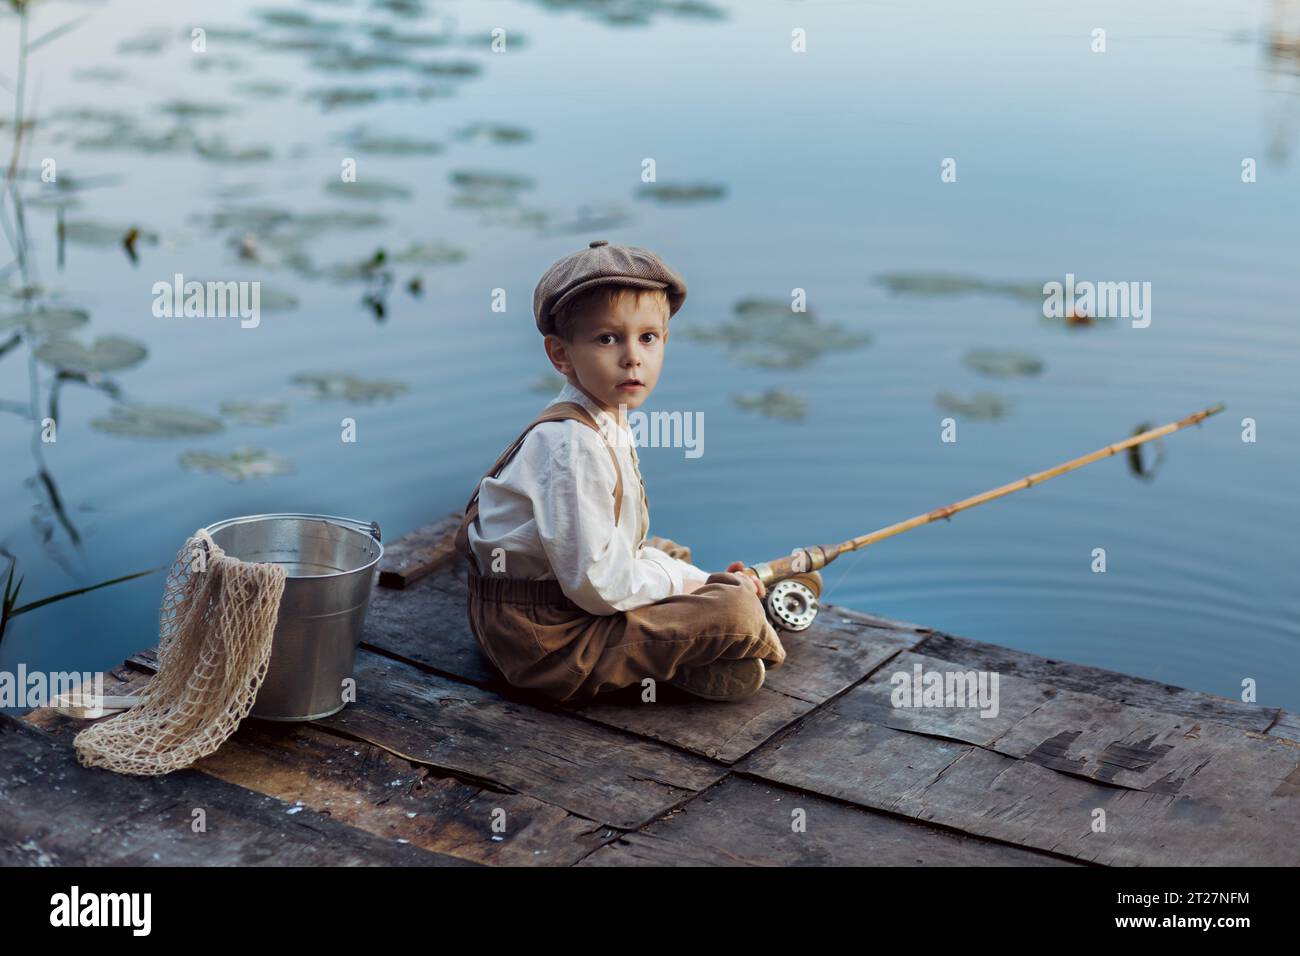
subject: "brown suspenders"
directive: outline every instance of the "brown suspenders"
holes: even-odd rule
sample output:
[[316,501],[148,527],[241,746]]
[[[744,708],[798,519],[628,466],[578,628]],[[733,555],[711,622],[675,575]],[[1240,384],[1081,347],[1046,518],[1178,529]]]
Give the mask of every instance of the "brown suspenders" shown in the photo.
[[[455,548],[469,559],[472,567],[478,564],[469,547],[468,536],[468,527],[476,518],[479,512],[478,498],[482,481],[490,477],[495,478],[518,451],[528,434],[536,425],[550,421],[577,420],[603,435],[599,426],[588,410],[575,402],[560,402],[547,407],[518,437],[499,457],[496,462],[476,485],[474,493],[465,508],[465,515],[457,531],[454,541]],[[605,444],[616,473],[616,486],[613,493],[615,524],[620,523],[623,488],[623,476],[613,447],[606,440]],[[647,508],[643,482],[642,493],[643,511]],[[644,542],[646,529],[643,528],[641,537]]]

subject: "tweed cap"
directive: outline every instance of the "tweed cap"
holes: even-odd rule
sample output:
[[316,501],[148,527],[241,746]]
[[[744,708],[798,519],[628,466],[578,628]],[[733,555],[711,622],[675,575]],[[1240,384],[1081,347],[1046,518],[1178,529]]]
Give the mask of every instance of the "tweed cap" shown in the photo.
[[669,298],[669,318],[678,311],[686,298],[687,288],[681,276],[654,253],[644,248],[613,245],[603,240],[592,240],[587,248],[558,260],[543,275],[534,291],[534,311],[538,331],[545,335],[555,332],[553,312],[579,293],[595,285],[612,284],[648,289],[665,289]]

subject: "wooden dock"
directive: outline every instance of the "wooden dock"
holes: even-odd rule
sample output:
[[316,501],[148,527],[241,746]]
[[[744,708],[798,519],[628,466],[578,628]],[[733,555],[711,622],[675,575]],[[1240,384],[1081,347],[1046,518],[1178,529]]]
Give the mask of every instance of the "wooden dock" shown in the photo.
[[[650,704],[633,687],[584,706],[565,706],[507,687],[482,657],[465,621],[465,563],[449,547],[459,515],[451,515],[388,546],[356,666],[358,700],[334,716],[301,725],[248,720],[219,751],[187,770],[156,779],[122,776],[78,764],[70,740],[86,723],[45,710],[0,719],[0,864],[616,865],[1300,865],[1300,715],[1019,652],[827,604],[809,631],[782,635],[789,656],[755,697],[740,703],[705,703],[664,685]],[[894,708],[891,674],[925,669],[997,672],[1001,706],[993,718],[967,707]],[[156,657],[145,650],[105,676],[106,694],[137,692],[156,669]],[[197,807],[203,810],[206,834],[194,830]]]

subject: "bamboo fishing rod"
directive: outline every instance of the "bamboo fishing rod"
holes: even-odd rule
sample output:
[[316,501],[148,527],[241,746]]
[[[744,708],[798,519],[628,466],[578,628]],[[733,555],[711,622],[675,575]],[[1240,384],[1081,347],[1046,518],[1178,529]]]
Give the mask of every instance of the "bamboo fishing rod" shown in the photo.
[[743,572],[755,577],[767,587],[794,576],[823,568],[840,555],[867,547],[878,542],[940,519],[946,519],[957,513],[1043,482],[1091,463],[1196,424],[1224,409],[1225,405],[1221,402],[1175,422],[1139,433],[1093,452],[982,493],[834,545],[819,545],[795,549],[791,554],[775,560],[746,567]]

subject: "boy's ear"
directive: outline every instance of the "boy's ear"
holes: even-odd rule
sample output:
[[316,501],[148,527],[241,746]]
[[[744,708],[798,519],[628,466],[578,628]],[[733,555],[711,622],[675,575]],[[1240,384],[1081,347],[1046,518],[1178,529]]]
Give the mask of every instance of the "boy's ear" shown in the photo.
[[566,344],[558,335],[549,334],[544,337],[544,347],[548,358],[559,373],[567,375],[572,368],[572,364],[569,358]]

